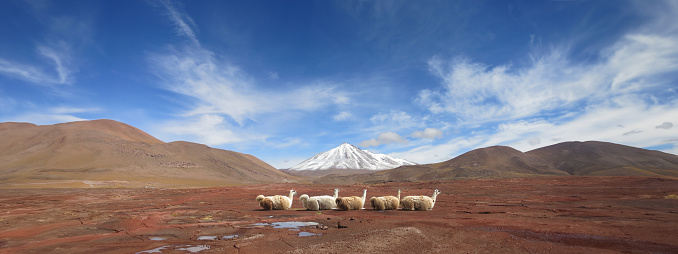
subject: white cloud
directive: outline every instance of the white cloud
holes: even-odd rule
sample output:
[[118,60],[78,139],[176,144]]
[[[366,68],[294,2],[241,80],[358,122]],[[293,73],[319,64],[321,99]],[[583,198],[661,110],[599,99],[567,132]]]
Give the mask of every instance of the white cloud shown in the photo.
[[[38,107],[29,103],[29,110],[21,110],[22,112],[18,114],[0,116],[0,122],[24,122],[33,123],[39,125],[48,125],[66,122],[83,121],[90,120],[76,116],[76,114],[83,113],[98,112],[102,110],[98,108],[82,108],[65,106],[61,107],[43,108],[35,108]],[[13,105],[10,109],[16,111],[17,104],[10,101]],[[0,111],[2,108],[2,103],[0,100]]]
[[[654,19],[646,26],[629,33],[599,52],[599,60],[592,62],[581,62],[568,58],[569,50],[565,47],[553,47],[544,54],[530,56],[530,62],[523,67],[517,68],[510,64],[491,66],[460,57],[447,61],[435,56],[429,60],[429,71],[441,80],[441,90],[430,89],[420,91],[416,101],[435,114],[451,114],[459,118],[463,124],[455,128],[468,129],[467,138],[456,138],[445,144],[423,146],[399,154],[404,158],[423,163],[440,162],[444,154],[457,155],[472,149],[496,145],[508,145],[520,150],[525,151],[565,141],[599,140],[640,147],[675,145],[666,152],[675,151],[677,142],[670,141],[677,133],[667,128],[673,124],[662,124],[678,115],[678,100],[674,99],[676,78],[678,71],[678,27],[674,17],[678,14],[678,2],[660,2],[656,7],[646,9]],[[479,123],[494,127],[482,127]],[[451,142],[463,143],[458,145]]]
[[425,120],[419,117],[416,117],[402,111],[391,111],[387,113],[379,113],[371,117],[370,121],[373,125],[373,126],[364,131],[375,133],[391,132],[423,127]]
[[13,116],[9,116],[0,118],[0,122],[23,122],[32,123],[38,125],[50,125],[59,123],[79,121],[84,121],[89,119],[86,119],[67,114],[49,114],[33,112],[28,112],[20,115]]
[[62,107],[57,107],[51,108],[50,107],[49,112],[56,114],[68,114],[79,113],[98,112],[102,110],[99,108],[84,108],[72,107],[64,106]]
[[72,70],[69,66],[70,61],[67,54],[68,50],[68,46],[64,43],[59,43],[56,48],[41,45],[37,47],[38,53],[43,57],[47,58],[53,64],[56,75],[52,75],[47,73],[40,68],[32,65],[26,65],[6,60],[7,59],[0,58],[0,73],[12,78],[18,79],[41,85],[68,84],[72,83],[73,79],[71,75]]
[[336,121],[343,121],[348,119],[352,117],[352,114],[349,112],[343,111],[333,116],[333,119]]
[[[183,47],[168,47],[163,51],[148,54],[147,58],[151,68],[163,82],[163,88],[180,95],[183,100],[176,103],[187,107],[180,115],[182,117],[171,124],[178,127],[168,128],[163,131],[184,140],[183,135],[196,137],[199,142],[211,145],[219,145],[258,140],[265,143],[269,135],[259,133],[248,127],[249,121],[257,122],[255,129],[275,129],[265,126],[267,121],[289,118],[321,109],[331,105],[347,104],[351,101],[346,92],[339,90],[340,84],[317,82],[304,85],[297,85],[291,89],[261,89],[254,79],[236,65],[218,56],[211,50],[201,46],[195,32],[197,27],[189,15],[183,11],[179,4],[172,1],[160,1],[161,9],[173,23],[178,34],[187,38],[193,42]],[[288,140],[272,146],[282,147],[292,145],[301,141]],[[278,74],[272,71],[268,76],[277,80]],[[339,115],[340,119],[346,115]],[[231,120],[238,124],[231,124]]]
[[460,57],[447,61],[434,57],[429,60],[430,72],[442,80],[442,91],[424,90],[419,93],[417,101],[434,113],[451,113],[466,120],[478,122],[512,120],[532,116],[553,110],[559,110],[571,108],[581,103],[594,104],[609,98],[639,93],[650,94],[660,89],[670,89],[664,77],[669,74],[678,72],[678,34],[672,26],[653,29],[652,33],[631,33],[600,52],[600,61],[592,63],[575,62],[568,58],[569,50],[563,47],[554,47],[544,55],[532,54],[528,66],[521,68],[515,68],[511,65],[491,66],[474,62],[467,58]]
[[422,145],[406,151],[393,153],[388,154],[396,158],[401,158],[421,164],[436,163],[445,161],[451,159],[460,154],[468,151],[478,146],[478,144],[482,141],[480,137],[472,137],[460,137],[454,138],[442,144],[432,145]]
[[257,121],[256,117],[263,114],[278,113],[285,113],[291,111],[313,111],[329,105],[343,104],[349,101],[348,97],[345,92],[338,90],[334,84],[318,83],[300,87],[287,91],[267,91],[257,88],[254,81],[236,66],[224,62],[216,58],[213,52],[199,47],[187,47],[182,50],[170,49],[164,54],[150,54],[148,58],[158,77],[165,80],[166,89],[193,99],[191,108],[187,111],[186,116],[192,116],[206,114],[221,114],[229,116],[236,122],[242,126],[247,119]]
[[671,129],[673,127],[673,123],[671,122],[665,122],[660,125],[656,126],[657,129]]
[[[674,137],[677,133],[657,130],[655,124],[658,120],[673,115],[678,115],[678,100],[668,105],[652,105],[644,104],[638,99],[629,103],[623,104],[613,103],[591,107],[585,112],[571,120],[562,122],[541,120],[527,121],[519,121],[500,125],[497,132],[481,137],[485,140],[477,147],[484,147],[499,144],[509,145],[519,150],[526,151],[564,141],[577,141],[598,140],[640,147],[649,147],[671,143],[667,141]],[[531,142],[536,139],[540,140],[539,144]]]
[[173,121],[163,125],[164,126],[160,131],[165,135],[169,134],[168,140],[180,140],[173,137],[176,136],[183,137],[188,136],[193,137],[196,142],[212,146],[238,142],[245,138],[241,133],[237,134],[232,131],[230,126],[225,122],[223,117],[211,114],[204,114],[195,118],[183,120]]
[[64,54],[68,51],[68,46],[64,43],[60,43],[57,50],[51,47],[43,46],[39,46],[38,50],[41,55],[49,59],[54,63],[55,69],[57,73],[56,84],[66,84],[71,83],[71,69],[67,67],[67,66],[70,61],[68,55]]
[[359,146],[364,147],[370,147],[375,146],[386,145],[396,143],[404,144],[408,143],[408,141],[398,134],[393,132],[386,132],[379,134],[379,135],[377,139],[371,139],[363,141],[359,143]]
[[[191,17],[184,12],[182,8],[180,3],[176,3],[171,0],[162,0],[157,2],[161,5],[164,10],[163,14],[165,14],[172,22],[177,33],[178,34],[187,38],[193,42],[194,44],[199,45],[199,42],[196,35],[194,31],[198,28]],[[150,3],[155,4],[156,2],[152,2]]]
[[380,113],[370,118],[370,121],[374,124],[405,124],[409,125],[412,123],[413,117],[408,114],[408,113],[401,111],[392,111],[388,113]]
[[443,133],[441,130],[433,128],[427,128],[423,131],[417,131],[413,132],[410,136],[414,138],[425,139],[434,139],[441,138],[443,137]]
[[625,102],[612,102],[591,107],[581,114],[571,119],[564,120],[560,119],[550,120],[539,119],[529,120],[520,120],[499,124],[494,131],[479,132],[452,139],[442,144],[420,146],[403,152],[393,153],[398,157],[414,161],[418,163],[435,163],[444,161],[474,149],[498,145],[507,145],[524,152],[538,148],[566,141],[585,141],[594,140],[610,142],[638,147],[650,147],[669,144],[673,144],[672,148],[668,148],[662,151],[676,154],[678,142],[675,138],[678,133],[672,130],[657,129],[656,123],[665,118],[678,115],[678,101],[665,105],[657,105],[645,104],[640,100],[626,98]]

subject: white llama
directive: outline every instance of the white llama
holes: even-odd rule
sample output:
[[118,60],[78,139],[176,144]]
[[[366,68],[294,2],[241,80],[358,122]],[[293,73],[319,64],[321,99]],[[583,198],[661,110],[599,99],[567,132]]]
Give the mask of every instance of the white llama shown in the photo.
[[293,196],[297,192],[294,190],[290,190],[289,196],[284,196],[280,195],[270,196],[266,197],[262,195],[257,196],[256,200],[258,201],[261,207],[265,210],[286,210],[292,207]]
[[431,197],[425,196],[407,196],[403,198],[400,203],[403,210],[415,210],[424,211],[433,209],[437,196],[437,195],[441,193],[437,188]]

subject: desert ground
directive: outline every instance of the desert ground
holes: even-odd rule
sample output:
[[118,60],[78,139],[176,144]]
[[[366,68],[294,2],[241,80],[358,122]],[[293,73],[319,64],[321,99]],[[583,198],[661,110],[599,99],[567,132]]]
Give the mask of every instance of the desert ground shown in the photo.
[[[678,180],[667,178],[635,177],[575,177],[569,176],[445,181],[441,182],[391,182],[353,185],[279,184],[172,189],[146,188],[58,188],[0,189],[0,253],[351,253],[678,253]],[[360,195],[363,189],[367,189],[367,196],[395,195],[400,188],[404,195],[431,195],[434,189],[442,190],[434,207],[431,211],[372,210],[368,201],[364,210],[345,211],[325,210],[320,212],[303,210],[298,198],[300,194],[331,195],[334,188],[340,188],[340,196]],[[286,194],[291,189],[298,191],[291,210],[262,211],[255,199],[257,195]]]

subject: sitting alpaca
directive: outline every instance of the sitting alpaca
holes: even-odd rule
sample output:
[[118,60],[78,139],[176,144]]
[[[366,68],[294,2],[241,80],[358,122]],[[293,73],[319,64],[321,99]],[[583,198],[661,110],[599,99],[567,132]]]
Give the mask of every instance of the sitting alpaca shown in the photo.
[[421,211],[432,210],[435,204],[436,199],[437,195],[441,193],[437,188],[431,197],[425,196],[409,196],[402,198],[401,202],[400,202],[403,210],[417,210]]
[[348,210],[356,210],[363,209],[366,198],[366,188],[365,190],[364,188],[362,197],[353,196],[349,197],[340,197],[336,199],[336,203],[338,208],[345,211]]
[[317,210],[315,211],[324,210],[328,210],[333,209],[337,207],[336,202],[337,196],[338,198],[339,189],[334,189],[334,196],[328,196],[327,195],[321,196],[316,196],[310,197],[305,194],[300,197],[300,201],[302,201],[303,206],[308,210]]
[[398,209],[400,204],[400,199],[401,191],[399,188],[397,195],[397,197],[393,196],[372,197],[370,200],[371,204],[374,210],[394,210]]
[[261,207],[265,210],[286,210],[292,207],[293,196],[297,193],[294,190],[290,190],[289,197],[280,195],[270,196],[266,197],[262,195],[257,196],[256,200],[258,201]]

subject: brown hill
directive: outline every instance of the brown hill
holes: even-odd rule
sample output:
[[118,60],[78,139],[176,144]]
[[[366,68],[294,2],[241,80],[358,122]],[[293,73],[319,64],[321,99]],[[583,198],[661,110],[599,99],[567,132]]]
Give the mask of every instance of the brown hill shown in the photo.
[[211,148],[204,145],[186,142],[165,143],[142,131],[126,124],[111,120],[95,120],[42,126],[26,123],[0,123],[0,187],[63,186],[75,187],[120,185],[125,186],[206,186],[289,181],[294,179],[253,156],[236,152]]
[[534,150],[524,153],[506,146],[495,146],[473,150],[447,161],[439,163],[408,166],[366,174],[345,176],[337,175],[329,175],[316,179],[316,183],[340,183],[390,181],[432,181],[468,178],[505,177],[555,175],[625,176],[639,175],[646,176],[663,176],[678,177],[678,156],[661,152],[604,142],[591,141],[587,142],[566,142]]
[[644,149],[612,143],[595,141],[589,141],[585,142],[565,142],[541,148],[526,152],[526,154],[537,157],[549,162],[552,167],[569,173],[573,175],[596,175],[613,176],[632,175],[655,176],[678,176],[678,156],[658,151]]
[[317,180],[317,182],[330,182],[334,181],[345,182],[359,181],[361,179],[368,179],[365,181],[422,181],[449,180],[459,178],[509,177],[539,175],[567,175],[567,173],[551,167],[549,163],[537,157],[531,156],[510,147],[502,146],[494,146],[470,151],[452,159],[441,163],[406,166],[399,167],[394,169],[359,175],[346,177],[335,175],[328,175]]

